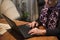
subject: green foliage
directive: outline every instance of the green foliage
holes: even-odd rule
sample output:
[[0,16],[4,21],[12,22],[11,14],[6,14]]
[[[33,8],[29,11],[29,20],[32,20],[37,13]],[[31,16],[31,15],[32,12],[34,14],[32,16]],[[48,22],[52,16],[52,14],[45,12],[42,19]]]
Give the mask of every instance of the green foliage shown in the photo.
[[22,16],[22,17],[26,18],[30,15],[29,14],[28,12],[24,12]]
[[29,17],[29,13],[27,12],[23,12],[21,19],[21,20],[26,21],[30,21],[28,17]]

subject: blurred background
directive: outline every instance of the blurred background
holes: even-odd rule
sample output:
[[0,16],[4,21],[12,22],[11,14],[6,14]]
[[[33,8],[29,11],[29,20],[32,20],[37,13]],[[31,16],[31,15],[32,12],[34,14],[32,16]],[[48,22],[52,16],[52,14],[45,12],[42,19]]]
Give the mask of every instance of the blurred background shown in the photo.
[[[10,19],[14,19],[26,21],[33,21],[37,19],[38,17],[38,11],[37,0],[0,0],[0,13],[2,13],[9,17]],[[11,12],[11,10],[12,10],[12,11]],[[19,14],[16,14],[17,13]],[[1,18],[1,17],[0,16],[0,18]]]

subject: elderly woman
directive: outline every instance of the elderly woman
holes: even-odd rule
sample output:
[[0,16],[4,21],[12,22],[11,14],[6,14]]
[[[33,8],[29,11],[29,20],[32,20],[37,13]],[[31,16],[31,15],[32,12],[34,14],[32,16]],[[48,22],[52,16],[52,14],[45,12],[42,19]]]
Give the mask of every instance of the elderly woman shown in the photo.
[[[60,37],[59,38],[60,32],[60,10],[59,12],[60,9],[58,3],[59,5],[59,0],[45,0],[45,4],[43,8],[42,8],[40,13],[41,13],[38,19],[38,20],[32,22],[27,25],[31,25],[29,26],[33,28],[34,29],[31,29],[28,33],[32,35],[48,35],[46,36],[51,35],[53,35],[58,37],[59,39]],[[37,25],[42,26],[46,28],[44,30],[40,29],[38,29],[40,28],[35,26],[39,26]]]

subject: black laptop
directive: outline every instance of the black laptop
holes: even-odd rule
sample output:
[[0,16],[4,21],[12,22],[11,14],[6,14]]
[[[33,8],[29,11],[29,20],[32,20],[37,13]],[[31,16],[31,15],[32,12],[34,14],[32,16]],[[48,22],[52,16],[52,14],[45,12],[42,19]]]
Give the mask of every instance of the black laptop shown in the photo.
[[5,19],[6,19],[7,23],[11,26],[12,29],[18,31],[16,32],[20,33],[20,36],[21,34],[24,38],[28,38],[33,37],[29,34],[28,33],[30,29],[31,31],[31,28],[24,24],[25,25],[21,25],[17,27],[17,26],[14,21],[13,21],[3,14],[0,15]]

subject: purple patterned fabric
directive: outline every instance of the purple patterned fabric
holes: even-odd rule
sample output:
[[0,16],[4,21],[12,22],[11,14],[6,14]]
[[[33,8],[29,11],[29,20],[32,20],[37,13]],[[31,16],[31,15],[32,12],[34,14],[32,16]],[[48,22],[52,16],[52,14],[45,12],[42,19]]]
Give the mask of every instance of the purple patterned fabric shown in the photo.
[[56,26],[58,16],[58,12],[54,11],[49,15],[49,19],[48,26],[50,29],[54,29]]
[[[52,11],[48,18],[47,19],[48,12],[47,14],[48,9],[49,8],[45,7],[41,10],[40,19],[41,23],[42,21],[43,26],[46,26],[46,22],[48,21],[48,24],[47,25],[49,29],[54,29],[56,26],[57,21],[58,13],[55,8],[53,9],[52,10]],[[48,19],[50,20],[47,20]]]
[[46,27],[47,17],[47,13],[48,9],[49,8],[45,7],[41,10],[40,19],[40,20],[44,27],[45,25]]
[[57,5],[56,5],[59,10],[60,8],[60,0],[58,0],[58,1]]

